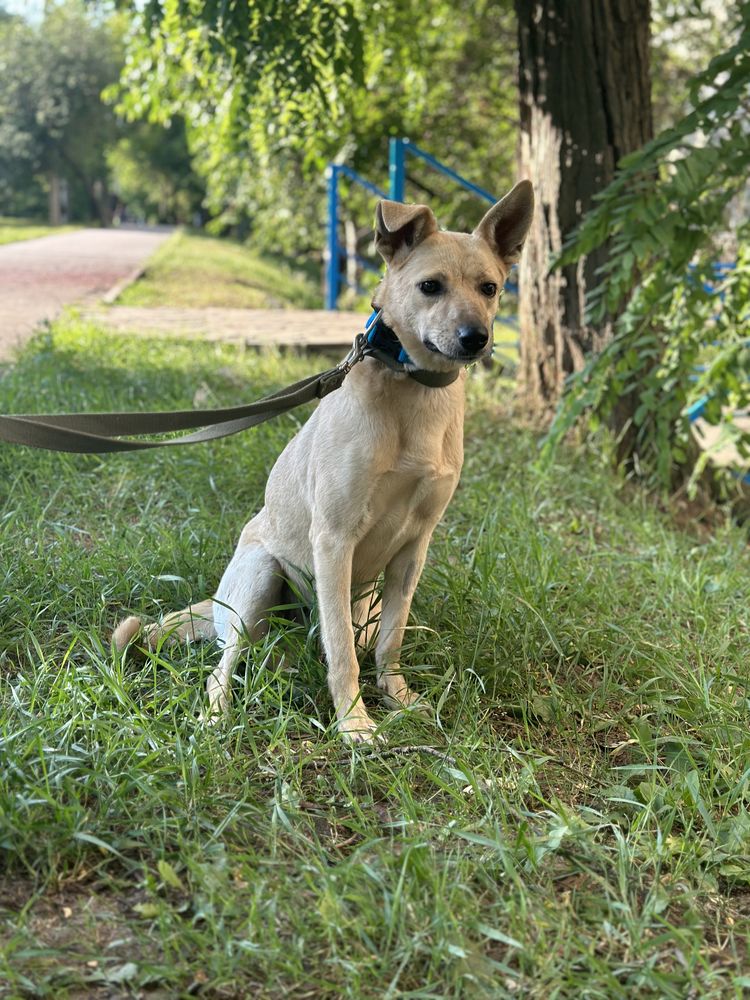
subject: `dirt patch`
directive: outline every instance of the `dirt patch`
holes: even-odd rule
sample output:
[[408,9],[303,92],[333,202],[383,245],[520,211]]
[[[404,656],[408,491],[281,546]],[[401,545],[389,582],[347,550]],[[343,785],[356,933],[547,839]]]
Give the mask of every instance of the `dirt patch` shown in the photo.
[[35,995],[37,989],[51,991],[58,989],[68,998],[138,996],[129,986],[133,964],[156,956],[144,954],[143,940],[133,934],[134,906],[145,897],[140,891],[126,888],[120,893],[99,890],[96,885],[66,885],[41,891],[31,880],[5,876],[0,884],[0,947],[9,966],[31,986],[19,992],[17,985],[10,991],[0,980],[0,997]]

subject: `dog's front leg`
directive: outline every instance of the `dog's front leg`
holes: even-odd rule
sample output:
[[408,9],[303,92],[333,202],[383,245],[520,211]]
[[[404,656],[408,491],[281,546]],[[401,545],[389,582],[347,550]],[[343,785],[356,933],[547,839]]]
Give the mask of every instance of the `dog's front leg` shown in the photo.
[[430,531],[404,546],[391,560],[386,568],[382,598],[382,611],[379,637],[376,648],[377,684],[385,693],[386,699],[404,707],[411,705],[419,698],[408,686],[400,670],[400,653],[413,595],[422,572],[431,535]]
[[313,547],[315,586],[318,602],[323,646],[326,654],[329,686],[340,730],[348,740],[364,742],[371,740],[376,727],[363,705],[359,683],[359,667],[356,655],[351,606],[351,584],[354,547],[348,538],[325,529],[313,534]]

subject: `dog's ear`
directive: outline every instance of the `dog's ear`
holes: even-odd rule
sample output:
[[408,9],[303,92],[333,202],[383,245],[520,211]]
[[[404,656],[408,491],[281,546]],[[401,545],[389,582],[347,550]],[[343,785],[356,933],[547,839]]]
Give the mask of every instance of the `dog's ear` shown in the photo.
[[438,226],[434,214],[426,205],[408,205],[398,202],[383,200],[377,204],[375,224],[375,245],[377,250],[388,264],[398,256],[405,256],[427,237],[438,230]]
[[478,235],[485,240],[506,265],[512,265],[519,260],[522,248],[533,217],[534,207],[534,193],[530,181],[524,180],[516,184],[512,190],[489,210],[474,231],[474,235]]

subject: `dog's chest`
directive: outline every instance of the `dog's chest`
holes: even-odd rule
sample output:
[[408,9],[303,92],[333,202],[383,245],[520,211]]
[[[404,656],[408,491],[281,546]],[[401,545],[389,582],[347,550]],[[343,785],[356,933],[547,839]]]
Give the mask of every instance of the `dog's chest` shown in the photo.
[[428,419],[423,414],[398,412],[385,425],[383,437],[373,456],[373,478],[381,503],[386,505],[429,494],[440,480],[458,476],[462,462],[462,432],[456,421]]
[[353,573],[355,580],[372,580],[405,544],[431,532],[453,494],[461,468],[461,443],[452,429],[446,428],[425,430],[415,426],[398,428],[398,440],[385,450],[389,460],[373,471],[372,486],[367,507],[362,513],[361,536],[355,551]]

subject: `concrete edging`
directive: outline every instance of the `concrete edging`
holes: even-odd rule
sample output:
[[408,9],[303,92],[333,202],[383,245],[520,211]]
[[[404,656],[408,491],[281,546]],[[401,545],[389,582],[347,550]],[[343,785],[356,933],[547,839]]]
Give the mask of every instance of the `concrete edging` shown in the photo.
[[148,261],[138,265],[134,268],[126,275],[112,286],[101,298],[101,302],[107,305],[112,305],[125,289],[142,277],[146,270]]

